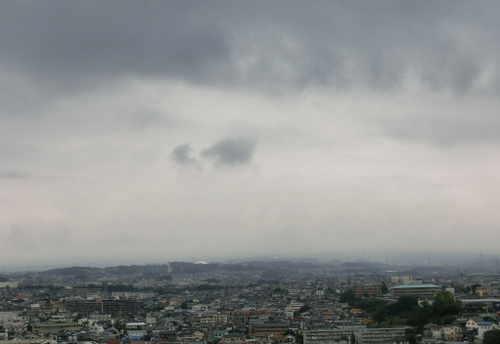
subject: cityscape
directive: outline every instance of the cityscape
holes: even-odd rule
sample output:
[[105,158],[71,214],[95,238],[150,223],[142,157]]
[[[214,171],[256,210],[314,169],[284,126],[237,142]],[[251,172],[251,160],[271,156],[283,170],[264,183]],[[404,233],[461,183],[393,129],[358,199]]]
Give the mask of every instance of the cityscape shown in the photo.
[[497,329],[500,316],[500,272],[497,260],[469,264],[468,268],[445,265],[400,266],[359,260],[351,262],[321,262],[316,259],[283,260],[270,257],[266,260],[229,263],[185,262],[170,262],[166,264],[118,266],[102,268],[90,267],[72,267],[30,272],[13,272],[0,276],[0,311],[1,341],[7,343],[74,343],[139,344],[148,343],[225,344],[229,343],[268,344],[288,343],[301,344],[353,343],[362,344],[399,343],[479,343],[488,342],[487,332]]

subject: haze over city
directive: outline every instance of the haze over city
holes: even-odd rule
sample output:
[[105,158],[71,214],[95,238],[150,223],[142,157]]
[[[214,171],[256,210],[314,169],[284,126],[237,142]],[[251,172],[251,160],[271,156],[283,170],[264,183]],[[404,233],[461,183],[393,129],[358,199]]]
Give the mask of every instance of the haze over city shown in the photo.
[[459,1],[307,1],[183,2],[139,1],[13,1],[0,3],[0,257],[4,268],[83,265],[150,264],[178,260],[228,261],[261,256],[328,259],[411,260],[412,254],[424,262],[431,256],[477,260],[498,258],[500,191],[500,90],[499,3]]

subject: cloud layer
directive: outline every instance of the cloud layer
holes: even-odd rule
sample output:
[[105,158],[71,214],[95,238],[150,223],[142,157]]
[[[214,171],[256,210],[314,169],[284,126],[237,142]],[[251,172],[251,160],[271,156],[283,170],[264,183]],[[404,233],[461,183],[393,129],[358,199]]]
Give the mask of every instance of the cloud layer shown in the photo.
[[201,152],[201,156],[206,158],[213,159],[217,165],[237,165],[246,164],[251,161],[257,143],[255,139],[242,137],[243,138],[229,138],[220,140],[210,147]]
[[384,2],[373,4],[361,2],[321,1],[306,5],[300,2],[286,2],[287,11],[282,10],[284,3],[250,2],[235,4],[220,2],[201,4],[188,1],[175,4],[149,1],[138,4],[132,1],[87,2],[73,5],[51,0],[40,4],[19,1],[2,4],[1,40],[3,65],[55,88],[59,91],[93,87],[110,79],[133,75],[174,78],[209,84],[228,84],[240,87],[250,86],[283,91],[314,86],[329,86],[339,89],[365,87],[378,91],[393,90],[412,82],[417,82],[432,90],[450,90],[458,94],[473,92],[498,92],[498,72],[495,67],[498,52],[496,41],[498,5],[492,3],[472,4],[464,1],[442,4],[427,1],[411,4]]
[[[41,2],[16,1],[0,3],[0,180],[0,236],[3,262],[15,264],[21,253],[25,263],[43,261],[109,262],[127,250],[135,262],[161,262],[174,259],[223,259],[215,253],[207,254],[206,245],[224,247],[225,255],[282,254],[312,255],[312,251],[327,255],[337,252],[443,249],[443,241],[456,250],[496,252],[493,239],[500,225],[497,214],[500,186],[498,97],[500,88],[499,4],[491,2],[380,1],[376,3],[353,1],[270,1],[223,2],[95,1],[78,2],[47,1]],[[472,243],[468,235],[480,231],[483,235]]]

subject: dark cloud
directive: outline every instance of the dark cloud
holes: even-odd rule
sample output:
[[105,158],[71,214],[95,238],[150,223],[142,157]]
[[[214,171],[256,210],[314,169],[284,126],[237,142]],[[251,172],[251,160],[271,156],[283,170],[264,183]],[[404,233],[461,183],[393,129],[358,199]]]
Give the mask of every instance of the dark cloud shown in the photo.
[[159,1],[147,1],[143,3],[136,3],[132,1],[112,1],[106,5],[99,1],[91,1],[87,3],[73,4],[57,1],[49,1],[43,4],[32,4],[21,1],[20,3],[4,4],[0,6],[1,19],[0,28],[4,33],[0,38],[0,43],[3,48],[0,54],[9,67],[21,70],[42,79],[47,86],[70,88],[94,87],[99,84],[120,76],[136,75],[176,77],[191,80],[195,75],[202,76],[209,70],[212,61],[224,62],[229,53],[228,43],[215,21],[211,21],[208,10],[204,16],[203,4],[185,3],[167,5]]
[[188,144],[183,144],[174,148],[174,149],[171,154],[171,156],[173,160],[180,164],[193,164],[197,163],[197,160],[191,156],[191,155],[193,151],[192,147]]
[[[500,51],[496,34],[500,28],[496,15],[500,5],[494,2],[473,3],[465,1],[441,3],[422,1],[411,4],[384,1],[373,3],[350,1],[318,1],[306,4],[298,1],[253,1],[233,3],[222,2],[100,1],[71,2],[55,1],[34,2],[17,1],[0,3],[1,57],[4,69],[21,71],[61,90],[77,87],[93,87],[118,77],[132,75],[175,78],[200,83],[221,84],[282,90],[297,89],[318,85],[347,89],[362,85],[373,90],[384,91],[400,87],[410,72],[415,73],[427,87],[467,93],[486,71],[497,65]],[[497,82],[500,76],[493,70],[490,76]]]
[[[168,2],[156,1],[97,1],[74,2],[52,1],[34,2],[22,1],[0,2],[0,84],[6,91],[0,95],[0,116],[19,117],[20,113],[45,109],[51,98],[64,96],[67,92],[106,91],[109,85],[128,77],[165,79],[211,86],[237,88],[273,94],[288,94],[319,86],[339,92],[374,92],[395,93],[403,90],[409,79],[411,86],[418,82],[428,92],[447,92],[460,97],[473,93],[496,98],[500,92],[500,45],[496,33],[500,31],[500,23],[497,19],[500,3],[494,2],[473,3],[468,1],[438,2],[433,1],[403,2],[383,1],[371,2],[319,0],[308,4],[298,1],[197,2],[193,1]],[[498,140],[500,133],[495,119],[484,118],[457,130],[449,130],[470,120],[460,116],[444,117],[421,124],[422,130],[414,130],[413,119],[402,116],[395,129],[392,123],[386,129],[403,136],[407,135],[439,141],[473,137]],[[158,126],[170,119],[153,113],[141,113],[130,119],[130,126],[138,129]]]
[[242,137],[238,138],[229,138],[220,140],[210,147],[201,152],[201,156],[206,158],[213,159],[216,165],[238,165],[245,164],[250,162],[254,153],[257,142],[255,139],[246,137]]

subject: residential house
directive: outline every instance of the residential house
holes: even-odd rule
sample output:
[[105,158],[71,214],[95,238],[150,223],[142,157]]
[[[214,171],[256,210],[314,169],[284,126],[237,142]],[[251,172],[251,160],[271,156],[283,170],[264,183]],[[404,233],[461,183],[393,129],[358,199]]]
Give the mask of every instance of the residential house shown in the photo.
[[462,338],[462,330],[460,326],[448,325],[442,327],[443,339],[446,341],[460,341]]
[[468,318],[467,322],[466,323],[466,327],[468,331],[478,330],[479,326],[478,325],[482,320],[482,318],[478,317],[474,317],[472,318]]
[[497,326],[495,323],[488,321],[483,321],[478,324],[478,337],[483,338],[485,332],[498,328],[498,324]]
[[233,343],[241,343],[245,341],[246,337],[247,336],[243,333],[230,333],[223,335],[220,340],[220,341],[221,344]]

